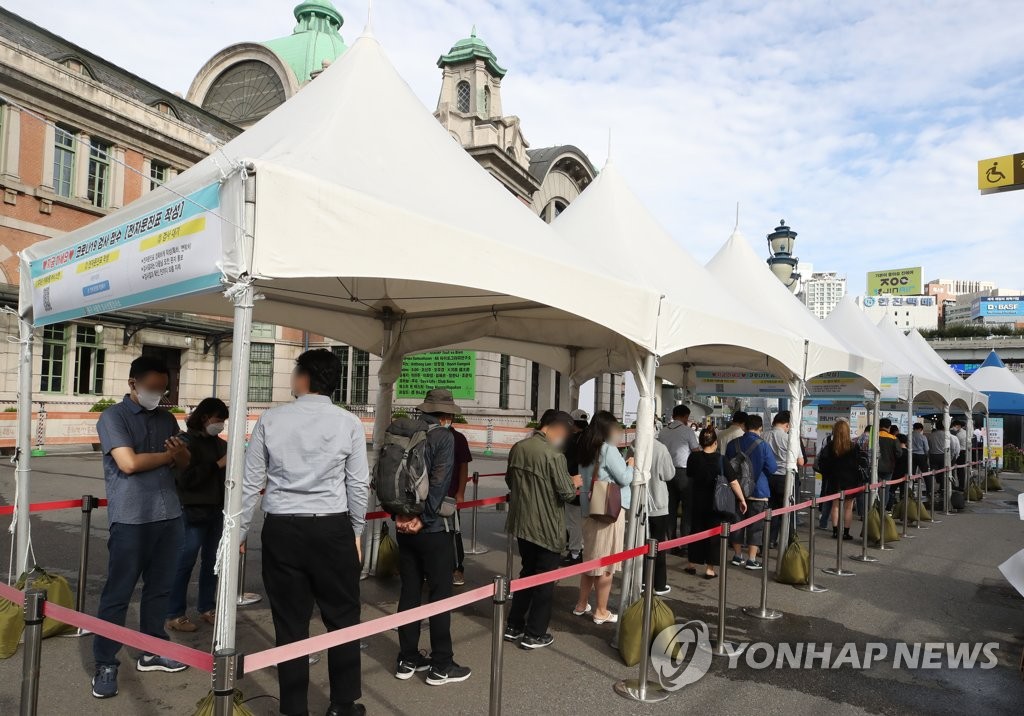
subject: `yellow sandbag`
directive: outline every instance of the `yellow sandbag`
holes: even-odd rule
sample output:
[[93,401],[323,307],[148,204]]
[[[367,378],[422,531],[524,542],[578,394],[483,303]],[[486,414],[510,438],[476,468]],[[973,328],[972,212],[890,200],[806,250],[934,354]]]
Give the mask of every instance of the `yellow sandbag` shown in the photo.
[[905,509],[907,513],[907,518],[909,522],[917,522],[919,518],[919,514],[917,502],[904,497],[904,499],[894,505],[892,512],[892,517],[896,520],[902,520],[904,515]]
[[[71,609],[76,605],[70,585],[65,577],[49,573],[40,567],[36,567],[32,572],[22,575],[16,585],[16,589],[23,590],[29,588],[46,589],[46,601]],[[74,627],[63,623],[49,617],[44,617],[42,633],[43,638],[54,636],[73,631]]]
[[390,534],[386,520],[381,526],[381,533],[379,545],[375,575],[380,578],[392,578],[399,575],[399,549],[395,538]]
[[900,534],[897,528],[895,521],[891,515],[885,514],[885,539],[886,543],[896,542],[900,540]]
[[1001,482],[998,476],[994,474],[990,474],[987,479],[986,489],[992,491],[1002,491],[1003,487],[1002,488]]
[[983,498],[983,494],[981,489],[976,483],[971,483],[969,487],[969,497],[971,501],[981,501]]
[[[644,645],[642,632],[643,610],[643,598],[635,602],[627,608],[624,614],[620,616],[619,648],[620,656],[625,664],[630,667],[639,664],[641,659],[646,657],[650,649],[650,643]],[[675,622],[674,614],[665,602],[658,597],[654,597],[652,604],[650,637],[651,641],[662,631],[672,626]]]
[[15,603],[5,599],[0,599],[0,659],[6,659],[15,654],[24,629],[23,605]]
[[933,520],[925,504],[923,502],[919,507],[919,521],[923,522],[927,521],[929,522]]
[[809,551],[798,541],[793,539],[787,547],[780,564],[776,578],[778,582],[791,585],[807,584],[809,580]]
[[[212,716],[215,712],[213,692],[209,692],[204,698],[197,702],[196,709],[194,716]],[[232,716],[255,716],[254,712],[243,704],[243,694],[239,691],[235,691],[233,701]]]
[[868,511],[867,518],[863,521],[861,536],[863,536],[863,530],[867,529],[868,542],[876,543],[880,541],[881,529],[881,523],[879,511],[873,508]]

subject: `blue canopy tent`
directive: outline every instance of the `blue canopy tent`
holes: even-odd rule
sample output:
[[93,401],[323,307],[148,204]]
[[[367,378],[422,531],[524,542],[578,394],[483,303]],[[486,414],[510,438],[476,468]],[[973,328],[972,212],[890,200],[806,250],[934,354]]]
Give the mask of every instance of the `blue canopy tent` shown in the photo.
[[972,388],[989,396],[989,415],[1011,415],[1024,416],[1024,383],[1006,367],[995,351],[992,351],[978,369],[966,381]]

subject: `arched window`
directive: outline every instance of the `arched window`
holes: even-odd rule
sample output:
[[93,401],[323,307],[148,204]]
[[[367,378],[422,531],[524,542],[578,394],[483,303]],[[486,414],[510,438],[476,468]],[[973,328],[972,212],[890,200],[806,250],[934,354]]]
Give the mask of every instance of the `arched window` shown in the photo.
[[491,93],[489,87],[485,87],[483,95],[483,103],[482,116],[486,118],[490,117],[491,101]]
[[248,124],[259,120],[285,101],[286,97],[283,85],[278,75],[268,64],[255,60],[249,60],[238,63],[224,72],[213,82],[202,103],[203,108],[223,119],[238,124]]
[[457,111],[466,113],[470,112],[470,103],[471,91],[469,83],[466,81],[460,81],[457,86]]

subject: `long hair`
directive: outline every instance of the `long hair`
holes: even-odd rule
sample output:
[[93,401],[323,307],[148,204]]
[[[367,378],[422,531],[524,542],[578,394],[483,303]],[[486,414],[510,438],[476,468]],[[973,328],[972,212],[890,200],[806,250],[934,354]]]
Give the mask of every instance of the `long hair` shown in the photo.
[[227,420],[229,416],[228,409],[224,402],[216,398],[205,398],[196,407],[186,421],[186,426],[190,429],[201,433],[205,427],[205,422],[208,418],[213,417],[220,419]]
[[834,455],[839,456],[845,455],[852,450],[852,443],[850,435],[850,425],[845,419],[840,419],[835,422],[832,432],[831,448]]
[[578,448],[579,466],[590,466],[595,464],[599,457],[602,445],[606,444],[614,429],[619,427],[619,421],[613,414],[607,411],[598,411],[594,415],[589,425],[581,435]]

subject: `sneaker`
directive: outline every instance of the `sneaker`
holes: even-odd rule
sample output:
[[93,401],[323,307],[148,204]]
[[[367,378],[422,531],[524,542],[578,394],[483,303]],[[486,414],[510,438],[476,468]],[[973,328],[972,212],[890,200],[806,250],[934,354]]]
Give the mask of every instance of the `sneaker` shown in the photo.
[[520,642],[520,647],[529,650],[543,648],[549,646],[553,643],[554,639],[551,634],[545,634],[538,637],[524,636]]
[[746,569],[751,570],[759,570],[763,569],[763,563],[759,560],[753,559],[755,560],[748,560],[744,565]]
[[730,563],[734,566],[744,566],[746,562],[741,556],[735,555],[732,559]]
[[173,619],[166,620],[165,624],[165,628],[170,630],[182,632],[195,632],[198,628],[187,616],[183,615]]
[[399,660],[396,667],[395,674],[395,678],[402,680],[410,679],[416,673],[426,671],[430,669],[431,663],[429,659],[422,655],[417,655],[417,658],[410,660]]
[[180,672],[188,669],[188,665],[169,658],[157,655],[142,655],[137,662],[137,670],[141,672],[158,671],[173,673]]
[[215,610],[211,610],[204,612],[200,613],[200,618],[205,622],[210,625],[214,625],[216,620]]
[[455,570],[453,574],[452,582],[453,586],[465,586],[464,572],[460,570]]
[[118,666],[114,665],[100,665],[96,667],[95,674],[91,681],[92,691],[92,695],[97,698],[104,699],[114,697],[118,694],[118,686],[117,682]]
[[427,685],[443,685],[449,683],[455,683],[467,680],[471,675],[471,668],[460,666],[453,662],[447,667],[443,669],[436,667],[431,667],[426,678]]
[[508,625],[504,632],[504,641],[514,642],[523,638],[525,634],[524,630]]
[[671,591],[671,587],[667,585],[660,588],[654,588],[654,594],[658,596],[663,596],[669,594]]

